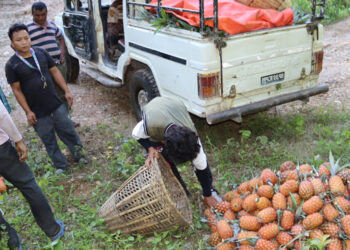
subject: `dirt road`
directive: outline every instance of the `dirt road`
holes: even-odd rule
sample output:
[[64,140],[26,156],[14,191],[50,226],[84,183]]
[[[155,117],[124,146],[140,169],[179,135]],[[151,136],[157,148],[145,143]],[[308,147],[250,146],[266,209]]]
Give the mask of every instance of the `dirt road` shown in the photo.
[[[82,126],[95,126],[100,123],[113,124],[120,133],[129,133],[136,121],[132,113],[129,103],[128,90],[126,86],[120,89],[106,88],[84,73],[84,65],[81,64],[82,71],[79,77],[77,84],[70,84],[70,88],[75,98],[72,116],[73,120],[80,122]],[[350,93],[350,31],[350,17],[337,23],[325,27],[324,39],[325,51],[323,69],[319,81],[323,83],[329,83],[330,89],[328,93],[315,97],[310,98],[308,105],[317,107],[321,105],[327,106],[334,105],[339,108],[350,108],[350,103],[349,99]],[[1,7],[0,12],[0,68],[3,69],[6,62],[13,52],[9,45],[9,40],[6,33],[9,26],[15,22],[23,22],[27,23],[31,20],[30,9],[30,5],[14,8],[13,6]],[[49,20],[63,8],[62,2],[64,1],[53,0],[47,1],[49,12]],[[18,123],[22,124],[22,130],[25,129],[26,118],[19,105],[13,112],[13,116]],[[286,104],[277,108],[278,112],[283,112],[300,108],[302,102],[295,102],[294,105]],[[12,93],[6,81],[4,69],[0,73],[0,81],[1,87],[8,93]]]

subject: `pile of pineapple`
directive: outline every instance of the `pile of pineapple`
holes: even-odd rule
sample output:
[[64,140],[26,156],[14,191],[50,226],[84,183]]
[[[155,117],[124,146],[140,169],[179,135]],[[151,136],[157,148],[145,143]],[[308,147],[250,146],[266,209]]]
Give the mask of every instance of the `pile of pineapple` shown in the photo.
[[320,165],[318,170],[308,164],[304,164],[297,166],[291,161],[284,162],[277,173],[269,169],[264,169],[260,176],[240,184],[238,188],[225,194],[222,202],[213,208],[205,210],[206,220],[212,232],[208,240],[210,245],[220,250],[227,249],[255,249],[259,250],[284,249],[322,249],[335,250],[350,249],[350,203],[349,199],[350,183],[350,169],[345,166],[339,167],[339,161],[335,162],[330,153],[330,162],[326,162]]

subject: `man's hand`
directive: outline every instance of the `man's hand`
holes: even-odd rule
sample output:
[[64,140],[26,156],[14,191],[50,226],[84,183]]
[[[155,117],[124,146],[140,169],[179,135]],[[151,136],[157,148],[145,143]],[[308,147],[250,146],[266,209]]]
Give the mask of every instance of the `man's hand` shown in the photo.
[[73,98],[72,94],[68,91],[65,93],[65,97],[67,101],[69,107],[71,107],[73,104]]
[[157,150],[153,147],[150,147],[148,150],[148,157],[145,162],[146,167],[150,168],[149,167],[153,164],[155,158],[159,159],[159,154]]
[[23,162],[27,159],[27,151],[26,147],[23,142],[22,140],[15,143],[15,144],[17,152],[18,152],[19,158],[20,161]]
[[206,197],[205,196],[203,201],[205,204],[206,205],[209,207],[215,207],[216,204],[217,206],[218,200],[212,195],[208,197]]
[[29,113],[26,113],[28,124],[34,126],[32,125],[36,125],[37,121],[36,115],[31,111],[27,112]]
[[61,53],[60,58],[60,63],[63,64],[65,63],[65,57],[64,53]]

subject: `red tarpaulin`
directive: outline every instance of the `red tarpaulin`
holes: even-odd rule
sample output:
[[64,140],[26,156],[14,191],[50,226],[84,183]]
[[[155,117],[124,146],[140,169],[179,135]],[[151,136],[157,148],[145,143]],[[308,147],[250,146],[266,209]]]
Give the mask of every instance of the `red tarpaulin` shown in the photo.
[[[275,10],[254,8],[246,6],[233,0],[219,0],[218,2],[219,30],[222,30],[230,34],[235,34],[257,30],[290,25],[293,23],[293,11],[289,8],[281,12]],[[161,0],[162,6],[170,7],[174,7],[199,11],[199,0]],[[193,26],[200,26],[200,16],[197,14],[175,11],[170,11],[166,10],[166,12],[170,13],[183,20]],[[204,13],[205,17],[213,17],[213,0],[204,0]],[[209,20],[205,21],[205,25],[212,27],[214,26],[214,20]],[[152,4],[157,5],[158,1],[154,0],[149,3]]]

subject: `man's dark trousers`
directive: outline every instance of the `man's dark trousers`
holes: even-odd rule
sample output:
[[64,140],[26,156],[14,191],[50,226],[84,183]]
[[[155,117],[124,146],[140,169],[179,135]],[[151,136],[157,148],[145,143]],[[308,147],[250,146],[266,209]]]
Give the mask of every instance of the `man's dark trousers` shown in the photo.
[[8,181],[18,188],[26,199],[30,206],[33,215],[37,223],[47,236],[51,237],[55,235],[57,231],[58,227],[48,202],[36,182],[33,174],[28,165],[24,163],[19,161],[19,157],[15,149],[9,141],[8,141],[0,146],[0,174]]
[[72,122],[68,115],[68,112],[64,104],[61,104],[57,109],[50,114],[44,117],[37,119],[37,124],[33,127],[41,139],[45,146],[48,154],[52,161],[55,167],[59,169],[65,169],[69,167],[66,157],[62,153],[57,143],[56,132],[58,136],[67,146],[71,152],[75,161],[78,161],[82,156],[81,151],[83,147],[79,137],[75,130]]

